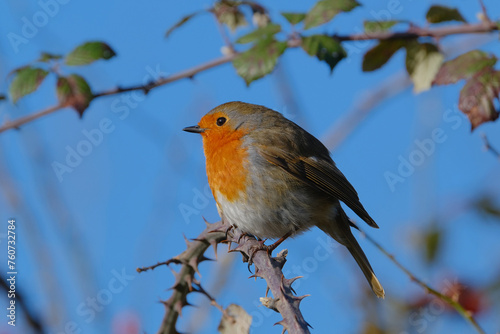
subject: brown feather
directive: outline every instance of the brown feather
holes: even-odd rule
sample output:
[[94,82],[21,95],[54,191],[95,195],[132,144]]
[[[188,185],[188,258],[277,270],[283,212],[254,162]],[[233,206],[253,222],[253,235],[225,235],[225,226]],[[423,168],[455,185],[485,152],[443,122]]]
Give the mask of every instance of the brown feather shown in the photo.
[[334,198],[343,202],[357,214],[362,219],[369,225],[375,228],[379,227],[369,215],[360,202],[357,193],[353,187],[337,167],[332,162],[312,157],[296,157],[280,149],[267,147],[260,150],[261,155],[269,162],[280,167],[298,179]]

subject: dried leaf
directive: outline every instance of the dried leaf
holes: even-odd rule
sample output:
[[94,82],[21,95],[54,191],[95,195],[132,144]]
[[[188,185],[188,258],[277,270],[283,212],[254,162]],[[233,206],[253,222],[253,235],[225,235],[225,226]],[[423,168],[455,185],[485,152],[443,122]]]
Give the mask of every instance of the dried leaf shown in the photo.
[[496,120],[498,118],[499,114],[495,107],[494,100],[499,98],[500,90],[500,71],[496,71],[491,68],[485,68],[484,70],[476,74],[466,82],[460,93],[459,102],[459,109],[467,115],[471,123],[471,129],[473,130],[478,126],[485,122]]
[[303,37],[302,42],[302,47],[308,54],[312,56],[316,56],[318,60],[323,61],[329,65],[331,72],[338,62],[347,56],[347,54],[341,45],[338,41],[326,35],[313,35],[311,36]]
[[323,24],[333,19],[338,13],[343,12],[348,12],[360,5],[357,1],[353,0],[321,0],[316,3],[313,7],[306,15],[304,22],[304,28],[309,29]]
[[78,112],[81,117],[93,98],[93,95],[90,88],[88,84],[84,78],[75,74],[73,74],[67,77],[60,77],[58,78],[56,91],[60,104],[64,106],[69,106],[73,108]]
[[234,32],[237,28],[241,26],[245,26],[248,24],[243,14],[239,8],[240,2],[225,0],[217,2],[214,6],[213,10],[219,22],[226,25]]
[[222,318],[218,328],[219,333],[224,334],[247,334],[250,332],[250,328],[252,320],[252,318],[241,306],[234,304],[230,304],[225,311]]
[[49,72],[45,70],[39,68],[27,67],[23,67],[15,72],[15,76],[10,85],[9,90],[10,95],[13,102],[15,103],[22,97],[33,92],[38,88],[45,78]]
[[195,12],[185,16],[182,18],[167,30],[165,34],[165,38],[169,37],[172,32],[186,23],[191,19],[202,12],[203,11],[198,11],[196,12]]
[[479,50],[472,50],[444,63],[441,67],[434,81],[434,84],[442,85],[455,83],[462,79],[468,79],[478,72],[488,67],[490,68],[494,66],[497,60],[497,58]]
[[456,8],[445,7],[445,6],[434,5],[427,11],[426,18],[429,23],[437,23],[449,21],[452,21],[467,22]]
[[406,45],[407,54],[406,59],[406,69],[414,84],[414,92],[418,93],[429,89],[443,62],[444,57],[435,45],[430,43],[425,43],[421,44],[415,41]]
[[110,46],[105,43],[97,41],[98,42],[87,42],[77,47],[71,52],[67,55],[65,60],[66,64],[71,66],[86,65],[100,59],[109,59],[115,56],[116,54]]

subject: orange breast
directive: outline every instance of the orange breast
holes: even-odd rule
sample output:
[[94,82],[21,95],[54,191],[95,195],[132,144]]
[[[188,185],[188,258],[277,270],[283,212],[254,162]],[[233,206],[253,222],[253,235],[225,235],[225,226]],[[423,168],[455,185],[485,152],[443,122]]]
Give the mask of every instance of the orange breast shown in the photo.
[[248,159],[248,153],[241,145],[241,139],[245,133],[241,129],[230,133],[219,133],[215,131],[203,137],[203,143],[206,159],[206,164],[208,181],[217,202],[218,202],[217,193],[220,193],[227,201],[232,202],[244,196],[246,187],[249,181],[246,166]]

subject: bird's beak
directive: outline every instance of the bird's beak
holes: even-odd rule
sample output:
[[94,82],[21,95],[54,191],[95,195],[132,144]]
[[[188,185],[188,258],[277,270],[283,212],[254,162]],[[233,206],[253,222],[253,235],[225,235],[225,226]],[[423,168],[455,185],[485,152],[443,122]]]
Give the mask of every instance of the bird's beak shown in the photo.
[[194,125],[196,126],[192,126],[186,127],[182,130],[184,131],[194,133],[201,133],[205,132],[206,129],[202,128],[201,129],[199,125]]

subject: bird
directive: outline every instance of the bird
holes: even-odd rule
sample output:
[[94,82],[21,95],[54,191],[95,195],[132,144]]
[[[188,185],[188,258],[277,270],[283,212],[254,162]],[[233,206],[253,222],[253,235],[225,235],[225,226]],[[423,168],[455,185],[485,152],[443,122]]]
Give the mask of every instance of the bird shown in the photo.
[[201,134],[206,162],[206,171],[209,184],[215,200],[218,212],[223,222],[257,238],[278,239],[272,249],[288,237],[297,235],[316,226],[339,243],[347,248],[359,266],[376,296],[383,299],[385,293],[366,256],[350,230],[357,226],[350,220],[340,204],[342,202],[371,227],[378,228],[376,223],[367,212],[360,201],[356,190],[337,167],[328,150],[318,139],[292,121],[287,119],[280,113],[264,106],[237,101],[220,104],[203,116],[197,125],[185,127],[183,131]]

